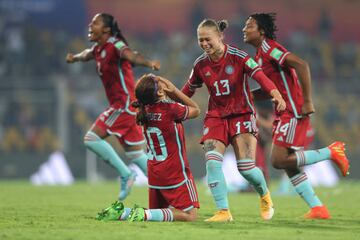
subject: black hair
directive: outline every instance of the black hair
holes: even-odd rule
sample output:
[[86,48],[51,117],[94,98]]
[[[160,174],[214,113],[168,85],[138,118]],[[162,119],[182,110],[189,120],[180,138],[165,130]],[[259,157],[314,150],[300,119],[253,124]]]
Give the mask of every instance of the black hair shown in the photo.
[[228,21],[223,19],[223,20],[216,21],[213,19],[204,19],[198,26],[198,28],[203,27],[214,27],[216,28],[218,32],[223,32],[229,25]]
[[138,81],[135,88],[135,95],[137,99],[138,100],[134,102],[133,101],[132,106],[139,108],[139,112],[137,114],[136,118],[136,122],[140,125],[144,125],[148,123],[147,115],[146,110],[146,105],[150,105],[153,104],[158,101],[158,83],[155,79],[155,76],[152,74],[144,74]]
[[127,46],[129,44],[123,35],[118,25],[116,20],[112,15],[105,13],[101,13],[100,16],[101,16],[105,27],[109,27],[110,29],[111,35],[116,37],[123,41]]
[[276,13],[256,13],[251,15],[247,18],[252,18],[256,20],[259,30],[263,30],[266,37],[273,40],[276,40],[276,37],[275,32],[278,30],[276,25],[275,24],[276,17]]

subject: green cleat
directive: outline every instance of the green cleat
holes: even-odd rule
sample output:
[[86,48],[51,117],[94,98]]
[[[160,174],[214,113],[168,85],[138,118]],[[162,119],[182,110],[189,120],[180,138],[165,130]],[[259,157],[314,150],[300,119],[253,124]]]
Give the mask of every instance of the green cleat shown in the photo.
[[95,219],[101,221],[114,221],[119,220],[124,211],[124,207],[123,203],[119,201],[115,201],[111,206],[104,209],[100,212],[97,215]]
[[135,204],[133,208],[131,210],[127,219],[127,221],[132,222],[141,222],[145,221],[145,209]]

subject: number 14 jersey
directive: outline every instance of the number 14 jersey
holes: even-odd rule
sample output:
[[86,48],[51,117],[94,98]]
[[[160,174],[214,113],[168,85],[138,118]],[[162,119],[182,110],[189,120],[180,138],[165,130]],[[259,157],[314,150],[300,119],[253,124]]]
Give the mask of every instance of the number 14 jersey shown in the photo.
[[147,140],[148,156],[148,173],[149,187],[159,189],[169,189],[178,187],[185,183],[191,175],[189,164],[186,155],[186,150],[184,132],[183,126],[181,122],[187,118],[188,114],[188,107],[178,103],[168,100],[162,100],[152,105],[148,105],[146,108],[148,122],[144,127],[144,134]]

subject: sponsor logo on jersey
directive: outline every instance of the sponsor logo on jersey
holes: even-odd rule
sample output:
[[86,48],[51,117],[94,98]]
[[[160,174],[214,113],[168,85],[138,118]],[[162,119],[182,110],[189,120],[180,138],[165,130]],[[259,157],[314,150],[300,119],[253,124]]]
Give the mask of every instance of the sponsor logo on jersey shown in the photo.
[[233,74],[234,70],[233,66],[229,65],[227,65],[225,69],[225,72],[230,75]]
[[252,58],[250,58],[246,61],[245,65],[246,64],[249,68],[254,69],[259,66],[258,65]]
[[106,49],[102,50],[100,56],[102,57],[100,58],[105,58],[106,56],[106,50],[104,50]]
[[279,60],[283,53],[283,52],[276,48],[275,48],[271,51],[270,56],[277,60]]
[[205,74],[206,78],[207,77],[211,76],[210,70],[209,72],[208,70]]
[[204,127],[203,134],[204,135],[208,134],[209,130],[209,128],[207,126],[205,129]]

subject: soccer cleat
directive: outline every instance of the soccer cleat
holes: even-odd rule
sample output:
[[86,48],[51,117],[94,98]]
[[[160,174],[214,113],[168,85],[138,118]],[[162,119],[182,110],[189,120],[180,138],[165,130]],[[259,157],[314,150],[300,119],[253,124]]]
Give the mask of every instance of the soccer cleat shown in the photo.
[[115,201],[111,206],[104,209],[96,215],[96,220],[105,221],[112,221],[119,220],[124,211],[124,207],[123,203],[119,201]]
[[269,220],[273,217],[274,213],[273,203],[270,194],[269,190],[268,193],[260,198],[260,209],[261,217],[265,220]]
[[128,196],[135,181],[136,177],[136,173],[133,171],[131,171],[130,175],[127,177],[122,177],[120,178],[121,182],[121,190],[119,194],[118,199],[122,201],[123,200]]
[[135,204],[133,208],[131,210],[127,219],[127,221],[132,222],[141,222],[145,221],[145,209]]
[[311,208],[309,212],[304,215],[304,218],[307,219],[329,219],[330,217],[329,211],[327,210],[326,206],[317,206],[312,208]]
[[337,166],[341,172],[344,177],[348,175],[349,173],[349,161],[346,156],[345,151],[345,145],[343,142],[339,142],[337,141],[328,146],[329,149],[331,153],[331,159]]
[[233,218],[231,214],[230,210],[218,210],[213,216],[209,218],[204,220],[204,221],[209,222],[229,222],[233,221]]

